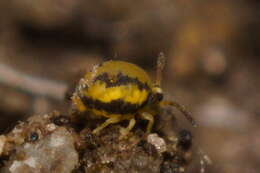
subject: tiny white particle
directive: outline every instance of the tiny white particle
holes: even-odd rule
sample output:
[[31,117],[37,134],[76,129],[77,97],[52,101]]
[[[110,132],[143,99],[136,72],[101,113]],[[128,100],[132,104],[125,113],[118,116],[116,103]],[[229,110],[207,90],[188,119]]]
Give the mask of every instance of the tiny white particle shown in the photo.
[[35,158],[31,157],[30,157],[24,161],[24,163],[33,168],[36,168],[37,163]]
[[30,143],[26,143],[24,146],[25,149],[27,149],[31,147],[31,144]]
[[23,131],[21,128],[17,128],[15,127],[12,132],[13,133],[15,134],[20,133]]
[[155,146],[155,147],[159,152],[163,152],[166,151],[167,147],[166,149],[166,144],[163,138],[160,137],[156,134],[150,134],[147,138],[147,142]]
[[14,173],[18,167],[19,168],[21,165],[22,167],[22,162],[20,161],[14,161],[12,165],[11,165],[9,169],[11,173]]
[[44,114],[43,117],[44,119],[48,119],[49,115],[48,114]]
[[50,132],[55,130],[56,128],[55,124],[51,123],[52,124],[47,124],[46,127],[47,130],[50,131]]
[[53,136],[52,137],[50,141],[50,146],[53,147],[58,147],[64,144],[65,142],[63,137],[59,137]]

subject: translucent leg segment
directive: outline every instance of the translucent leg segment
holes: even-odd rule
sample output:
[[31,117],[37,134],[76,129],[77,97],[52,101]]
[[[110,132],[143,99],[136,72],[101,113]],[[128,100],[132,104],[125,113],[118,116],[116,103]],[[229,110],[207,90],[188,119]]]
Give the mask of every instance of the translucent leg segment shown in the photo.
[[109,125],[112,124],[119,122],[124,119],[120,116],[112,116],[112,117],[108,119],[102,124],[95,129],[93,131],[94,134],[98,133],[100,131]]
[[132,117],[129,121],[129,123],[127,127],[125,128],[121,128],[120,131],[121,134],[120,139],[121,139],[127,136],[131,130],[132,130],[136,123],[136,121],[134,117]]
[[142,118],[149,121],[147,127],[147,133],[150,133],[152,129],[152,127],[154,123],[154,118],[152,114],[146,112],[142,112],[144,113],[141,113]]

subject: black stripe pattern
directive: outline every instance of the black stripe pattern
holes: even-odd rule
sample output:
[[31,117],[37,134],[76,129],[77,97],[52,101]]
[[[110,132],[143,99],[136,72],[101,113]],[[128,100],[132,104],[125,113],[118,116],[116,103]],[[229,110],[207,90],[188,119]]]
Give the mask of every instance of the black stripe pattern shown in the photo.
[[[136,78],[132,78],[128,76],[124,75],[120,72],[114,78],[108,75],[108,73],[102,73],[102,74],[97,76],[94,80],[94,82],[98,81],[98,80],[106,83],[106,88],[118,86],[125,85],[132,83],[137,85],[140,90],[147,89],[145,90],[150,90],[150,89],[147,84],[148,83],[143,83]],[[111,82],[111,80],[112,79],[115,81]]]
[[[106,86],[106,88],[124,85],[131,84],[131,83],[137,85],[139,90],[147,90],[148,94],[148,96],[146,100],[141,104],[135,104],[127,102],[126,102],[122,99],[112,100],[111,102],[107,103],[97,100],[95,100],[89,97],[83,96],[82,95],[81,99],[84,105],[91,109],[95,109],[107,112],[107,113],[116,114],[126,114],[133,113],[137,112],[140,108],[144,107],[151,99],[151,90],[146,83],[143,83],[136,78],[132,78],[121,73],[117,73],[116,77],[110,76],[109,77],[108,73],[103,73],[95,78],[93,82],[100,81],[105,82]],[[112,82],[111,78],[112,79],[114,80]]]
[[95,109],[107,112],[107,113],[116,114],[124,114],[135,113],[141,108],[146,105],[149,99],[148,99],[140,105],[141,104],[134,104],[125,102],[121,99],[114,100],[108,103],[105,103],[101,101],[92,99],[87,97],[86,97],[81,98],[81,99],[84,105],[91,109]]

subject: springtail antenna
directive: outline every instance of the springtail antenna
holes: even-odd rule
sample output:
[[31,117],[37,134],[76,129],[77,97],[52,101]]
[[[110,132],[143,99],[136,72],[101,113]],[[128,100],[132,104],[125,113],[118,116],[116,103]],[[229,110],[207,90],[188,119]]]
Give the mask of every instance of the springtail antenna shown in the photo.
[[161,52],[158,57],[157,62],[157,66],[156,81],[156,86],[160,86],[161,85],[162,75],[163,70],[165,66],[165,63],[166,59],[164,55],[165,54]]
[[167,107],[167,105],[177,108],[186,118],[192,125],[193,127],[197,127],[197,124],[193,118],[190,112],[182,105],[174,101],[162,101],[161,103],[162,105],[166,105]]

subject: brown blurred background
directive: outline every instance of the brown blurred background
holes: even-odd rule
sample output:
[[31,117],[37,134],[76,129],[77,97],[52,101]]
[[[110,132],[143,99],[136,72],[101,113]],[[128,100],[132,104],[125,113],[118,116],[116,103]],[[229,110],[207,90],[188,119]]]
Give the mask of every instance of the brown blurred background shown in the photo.
[[[164,52],[167,57],[167,64],[164,74],[163,86],[167,98],[174,99],[187,106],[193,113],[199,127],[195,129],[189,126],[182,116],[177,116],[184,128],[189,128],[194,133],[195,153],[199,147],[212,159],[213,163],[206,168],[206,173],[260,173],[260,112],[259,108],[260,94],[260,2],[256,0],[220,0],[216,1],[204,0],[136,0],[128,1],[112,0],[108,1],[64,0],[13,0],[0,2],[0,93],[1,97],[0,112],[0,133],[6,132],[11,129],[16,122],[36,113],[44,114],[56,109],[66,113],[69,103],[65,101],[64,96],[67,87],[71,85],[80,71],[89,70],[93,65],[108,59],[124,60],[136,63],[148,71],[151,75],[155,73],[156,67],[156,59],[159,52]],[[193,164],[188,171],[194,173],[199,171],[199,163],[196,158]]]

